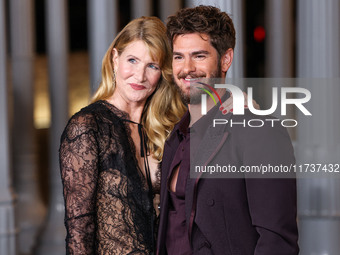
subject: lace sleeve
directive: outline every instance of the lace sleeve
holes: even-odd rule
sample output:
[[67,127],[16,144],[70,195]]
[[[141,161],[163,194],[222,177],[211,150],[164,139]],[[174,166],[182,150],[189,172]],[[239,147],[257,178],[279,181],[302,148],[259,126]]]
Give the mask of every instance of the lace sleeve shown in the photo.
[[95,199],[98,169],[98,148],[96,138],[96,125],[94,119],[90,116],[78,116],[72,118],[65,129],[61,139],[60,152],[59,150],[61,176],[63,184],[63,190],[65,202],[65,224],[67,232],[66,241],[66,246],[67,254],[94,254],[95,246],[95,231],[96,227],[95,220]]

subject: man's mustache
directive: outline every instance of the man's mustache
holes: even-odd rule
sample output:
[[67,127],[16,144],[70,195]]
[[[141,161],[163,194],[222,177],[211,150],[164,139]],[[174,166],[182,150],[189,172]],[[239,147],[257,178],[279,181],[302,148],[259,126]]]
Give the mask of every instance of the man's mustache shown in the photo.
[[187,77],[188,76],[190,76],[192,78],[202,78],[206,77],[206,73],[190,73],[180,72],[177,76],[178,79],[183,79]]

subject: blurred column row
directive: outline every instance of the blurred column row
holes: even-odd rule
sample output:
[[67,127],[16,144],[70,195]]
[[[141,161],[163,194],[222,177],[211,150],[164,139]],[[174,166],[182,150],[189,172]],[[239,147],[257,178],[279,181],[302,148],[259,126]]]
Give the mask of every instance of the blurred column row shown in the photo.
[[[297,5],[297,75],[306,88],[311,91],[312,97],[310,107],[313,117],[309,118],[299,114],[299,127],[297,135],[297,157],[298,163],[313,163],[320,164],[339,163],[340,149],[340,103],[339,99],[340,93],[340,17],[339,13],[340,7],[340,0],[321,1],[317,0],[298,0]],[[299,197],[298,217],[299,221],[301,255],[318,254],[340,254],[340,177],[330,178],[330,173],[323,178],[307,178],[299,179],[298,185]]]
[[62,192],[62,185],[60,177],[58,152],[61,134],[68,120],[68,83],[67,79],[68,75],[68,29],[67,0],[45,0],[46,25],[48,68],[49,98],[51,111],[51,124],[49,130],[49,197],[48,211],[38,239],[37,246],[32,254],[43,255],[47,254],[52,255],[58,255],[65,254],[65,241],[66,232],[63,225],[64,219],[64,204]]
[[9,2],[10,53],[11,67],[11,78],[13,98],[13,111],[12,116],[13,126],[12,131],[13,173],[13,180],[15,191],[17,194],[17,204],[16,217],[19,233],[18,231],[17,247],[20,254],[29,254],[33,247],[40,227],[43,221],[46,210],[43,204],[38,190],[36,132],[33,125],[34,87],[34,48],[35,44],[34,35],[34,21],[33,0],[13,0]]
[[[10,155],[11,155],[10,148],[10,131],[9,104],[10,106],[7,71],[7,63],[6,40],[0,40],[0,141],[1,139],[0,146],[0,254],[7,254],[12,255],[16,254],[16,241],[17,231],[14,214],[15,210],[15,198],[12,185],[11,176],[12,165]],[[5,5],[4,0],[0,0],[0,38],[6,38],[6,24]]]

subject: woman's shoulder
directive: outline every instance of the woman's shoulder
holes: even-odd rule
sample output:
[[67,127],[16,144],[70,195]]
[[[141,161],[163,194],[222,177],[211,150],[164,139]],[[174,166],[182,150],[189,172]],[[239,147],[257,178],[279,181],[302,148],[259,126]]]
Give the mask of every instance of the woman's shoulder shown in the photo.
[[77,112],[70,118],[69,123],[77,123],[81,124],[86,123],[90,124],[94,122],[96,117],[101,110],[100,108],[101,108],[99,104],[96,102],[95,102],[84,107]]
[[64,132],[66,132],[75,136],[82,135],[80,134],[91,132],[98,132],[99,130],[111,128],[114,126],[120,125],[121,116],[118,115],[119,111],[117,110],[111,105],[105,101],[101,100],[90,104],[79,111],[72,116],[69,120]]
[[102,106],[97,102],[95,102],[83,108],[74,114],[69,120],[66,126],[64,131],[64,135],[68,134],[66,135],[71,139],[82,134],[91,132],[92,131],[97,132],[98,130],[98,123],[97,125],[98,120],[97,120],[99,115],[100,117],[100,112],[104,110]]
[[95,115],[108,110],[106,106],[105,105],[105,101],[101,100],[92,103],[82,108],[71,117],[75,117],[83,115],[89,115],[95,116]]
[[83,123],[84,122],[91,123],[97,119],[107,115],[111,112],[110,111],[106,105],[105,101],[100,100],[90,104],[84,107],[73,115],[70,119],[70,122],[79,122]]

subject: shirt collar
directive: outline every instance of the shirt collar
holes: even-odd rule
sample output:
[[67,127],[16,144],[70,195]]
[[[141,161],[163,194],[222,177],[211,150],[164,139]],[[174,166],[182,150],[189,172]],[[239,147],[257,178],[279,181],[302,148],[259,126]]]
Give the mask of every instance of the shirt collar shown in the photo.
[[[211,124],[213,120],[216,115],[218,110],[219,110],[220,105],[219,103],[217,104],[207,112],[207,114],[203,116],[193,124],[191,129],[190,132],[194,132],[201,137],[206,133],[206,131]],[[226,93],[222,96],[221,101],[223,102],[229,97],[229,93]]]
[[[213,108],[209,110],[207,114],[202,117],[196,122],[193,125],[191,129],[189,128],[190,120],[190,113],[188,109],[178,124],[178,128],[177,130],[178,134],[182,136],[186,136],[189,132],[197,132],[198,135],[202,135],[203,136],[206,130],[212,122],[212,121],[218,110],[220,106],[221,105],[217,104]],[[228,98],[230,97],[230,93],[226,93],[222,96],[221,101],[223,102]]]
[[187,135],[190,122],[190,114],[188,109],[187,111],[182,118],[178,124],[178,130],[179,134],[184,135],[184,136]]

